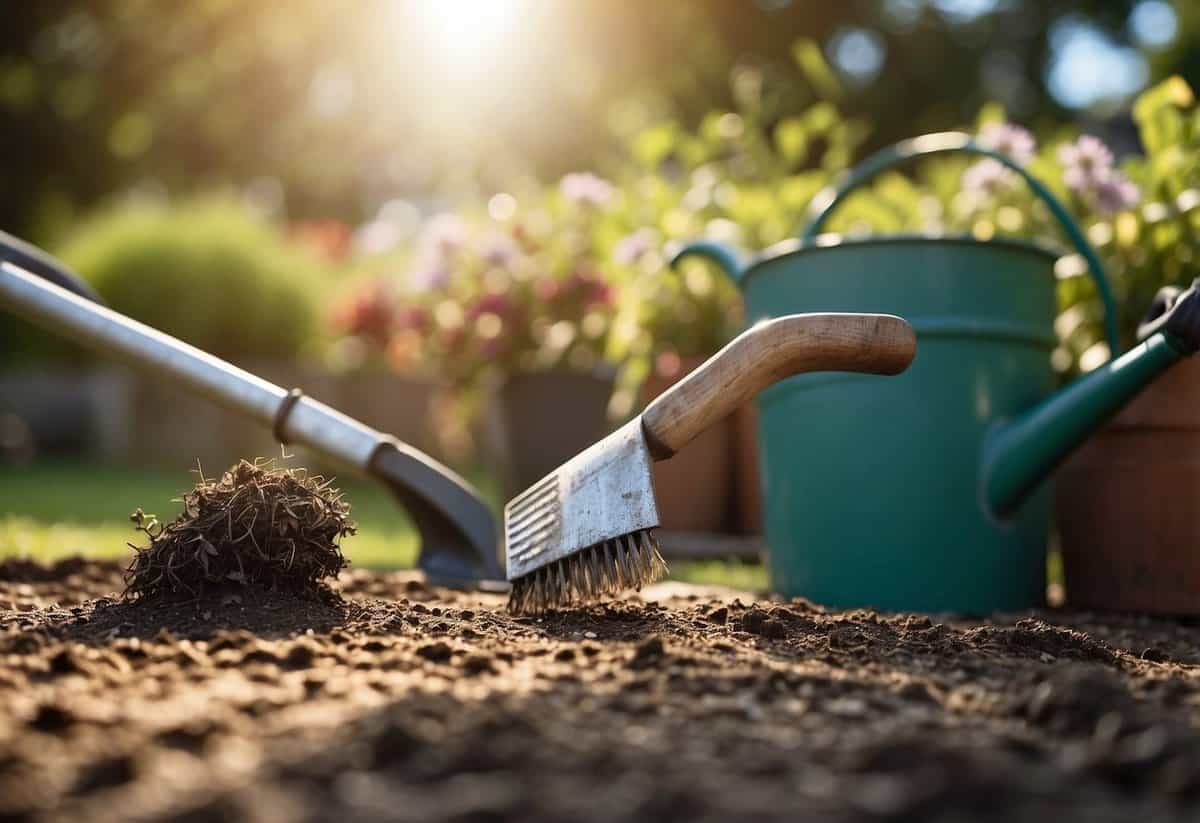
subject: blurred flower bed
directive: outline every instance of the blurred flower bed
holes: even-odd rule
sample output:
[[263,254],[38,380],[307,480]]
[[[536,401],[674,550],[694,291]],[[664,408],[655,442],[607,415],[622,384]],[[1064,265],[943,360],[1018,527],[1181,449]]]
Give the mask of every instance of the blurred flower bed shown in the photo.
[[[633,389],[655,357],[667,364],[680,357],[714,352],[738,326],[738,298],[732,286],[703,269],[676,276],[665,267],[664,242],[703,227],[677,218],[680,193],[652,174],[620,185],[588,172],[566,174],[556,187],[492,196],[485,207],[462,214],[442,213],[426,221],[405,249],[364,256],[356,283],[333,309],[333,327],[342,337],[334,346],[336,360],[385,363],[403,372],[437,375],[466,390],[517,373],[557,371],[623,374],[613,412],[619,416],[631,408]],[[363,237],[382,232],[368,226]]]
[[[675,243],[706,236],[754,251],[798,235],[811,217],[812,202],[858,158],[868,125],[842,117],[833,103],[819,99],[798,114],[774,111],[770,87],[744,73],[735,77],[736,110],[711,113],[694,132],[668,121],[634,135],[616,174],[606,180],[589,173],[567,174],[556,187],[495,195],[486,205],[429,219],[406,248],[362,261],[363,276],[335,309],[342,349],[368,351],[396,368],[443,375],[466,387],[483,377],[531,370],[617,368],[623,374],[611,409],[617,417],[633,408],[635,386],[653,369],[670,374],[683,356],[711,354],[735,332],[742,322],[737,292],[721,273],[697,260],[672,273],[665,263]],[[1159,286],[1189,281],[1200,251],[1200,117],[1189,85],[1175,77],[1142,95],[1133,109],[1145,155],[1116,159],[1101,139],[1061,127],[1038,139],[995,106],[985,106],[971,128],[979,142],[1021,162],[1067,205],[1105,262],[1119,303],[1123,345],[1128,345],[1141,315]],[[994,160],[940,155],[907,170],[890,172],[851,197],[828,225],[842,235],[909,233],[1019,238],[1062,250],[1056,367],[1062,372],[1093,368],[1108,357],[1098,300],[1081,258],[1069,252],[1054,218],[1013,173]]]

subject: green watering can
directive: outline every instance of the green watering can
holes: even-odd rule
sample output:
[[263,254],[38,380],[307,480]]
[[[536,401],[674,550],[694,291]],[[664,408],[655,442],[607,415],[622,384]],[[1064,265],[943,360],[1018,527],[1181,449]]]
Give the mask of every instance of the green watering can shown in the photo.
[[982,612],[1032,607],[1044,603],[1046,546],[1050,520],[1049,497],[1041,482],[1070,451],[1165,369],[1200,346],[1200,299],[1193,285],[1160,320],[1156,331],[1133,349],[1056,392],[1050,355],[1055,345],[1055,255],[1027,242],[908,235],[843,241],[817,236],[826,220],[847,194],[880,172],[910,159],[946,152],[962,152],[994,158],[1019,174],[1048,207],[1087,264],[1105,308],[1109,350],[1118,351],[1114,303],[1099,259],[1060,202],[1018,163],[955,132],[913,138],[873,155],[848,176],[816,216],[801,241],[784,243],[748,260],[724,245],[707,241],[690,243],[675,255],[672,266],[689,256],[706,257],[721,266],[742,287],[749,321],[808,311],[882,312],[904,316],[918,333],[917,358],[906,373],[885,379],[851,374],[806,374],[782,381],[758,396],[760,460],[771,583],[775,591],[838,607],[870,606],[897,610]]

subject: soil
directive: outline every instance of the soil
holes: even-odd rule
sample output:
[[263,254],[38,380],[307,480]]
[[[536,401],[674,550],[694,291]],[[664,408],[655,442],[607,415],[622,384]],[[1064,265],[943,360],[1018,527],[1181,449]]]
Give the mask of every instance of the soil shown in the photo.
[[338,598],[300,600],[250,589],[211,592],[195,603],[122,602],[119,566],[74,559],[49,568],[21,562],[0,563],[0,819],[92,820],[661,820],[1194,820],[1200,818],[1200,624],[1189,621],[1051,611],[996,616],[989,620],[821,609],[803,601],[778,602],[672,584],[611,604],[537,617],[509,617],[502,597],[428,588],[410,574],[342,571]]

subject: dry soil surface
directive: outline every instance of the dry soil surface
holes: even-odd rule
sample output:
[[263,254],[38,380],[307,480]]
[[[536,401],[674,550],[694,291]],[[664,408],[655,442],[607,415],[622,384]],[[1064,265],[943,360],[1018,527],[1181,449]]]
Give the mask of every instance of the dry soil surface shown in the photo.
[[669,586],[617,603],[537,618],[510,618],[500,597],[429,589],[410,575],[344,571],[338,586],[345,599],[304,602],[264,594],[228,593],[183,606],[122,603],[117,566],[76,560],[48,568],[12,561],[0,565],[0,819],[89,820],[612,820],[1200,820],[1200,627],[1194,622],[1049,611],[975,621],[867,611],[829,612],[805,602],[754,602],[751,597]]

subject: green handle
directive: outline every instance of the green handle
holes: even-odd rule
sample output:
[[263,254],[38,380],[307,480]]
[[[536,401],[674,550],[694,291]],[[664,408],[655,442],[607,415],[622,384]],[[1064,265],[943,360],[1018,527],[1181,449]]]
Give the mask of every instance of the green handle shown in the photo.
[[731,247],[717,241],[709,240],[701,240],[688,243],[673,254],[669,262],[670,268],[676,269],[681,261],[686,257],[695,256],[703,258],[715,263],[722,269],[736,282],[740,281],[746,269],[747,265],[740,253]]
[[1101,261],[1093,248],[1061,202],[1038,180],[1021,165],[1008,156],[980,145],[967,134],[959,132],[944,132],[924,135],[897,143],[872,154],[850,172],[834,191],[825,190],[814,202],[825,202],[802,236],[804,245],[811,245],[834,210],[848,194],[880,173],[912,159],[943,153],[959,152],[992,158],[1020,175],[1037,197],[1045,203],[1075,248],[1086,261],[1105,310],[1105,332],[1110,351],[1114,357],[1118,350],[1117,316],[1114,299]]

